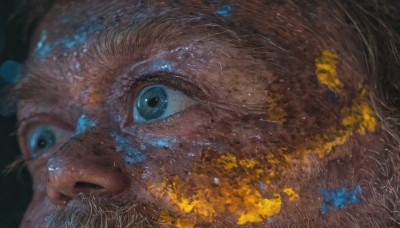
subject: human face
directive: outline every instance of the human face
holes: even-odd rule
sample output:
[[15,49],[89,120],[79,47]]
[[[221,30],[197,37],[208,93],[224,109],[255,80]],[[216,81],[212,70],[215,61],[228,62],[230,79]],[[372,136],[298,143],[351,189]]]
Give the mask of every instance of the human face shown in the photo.
[[[288,224],[292,222],[324,224],[327,212],[337,215],[341,213],[367,210],[368,206],[359,205],[362,194],[370,195],[370,180],[377,176],[366,177],[360,169],[372,165],[365,155],[366,148],[382,149],[383,143],[378,140],[379,126],[369,102],[360,57],[356,47],[348,44],[350,30],[343,30],[328,7],[322,7],[307,16],[308,4],[302,6],[287,2],[264,3],[255,1],[227,4],[197,1],[179,2],[122,1],[56,2],[36,30],[22,80],[16,86],[20,92],[18,110],[20,143],[34,181],[34,196],[22,223],[22,227],[59,226],[63,224],[103,226],[106,222],[112,226],[141,225],[209,226]],[[333,203],[341,190],[345,196],[339,204]],[[95,213],[85,216],[95,207],[101,208]],[[352,176],[346,175],[351,168]],[[306,213],[297,208],[306,208]],[[104,212],[113,211],[112,216]]]

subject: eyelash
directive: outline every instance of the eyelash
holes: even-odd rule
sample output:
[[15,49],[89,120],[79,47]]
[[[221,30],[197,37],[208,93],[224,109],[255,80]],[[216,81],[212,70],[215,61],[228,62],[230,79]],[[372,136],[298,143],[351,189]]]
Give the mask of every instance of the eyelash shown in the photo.
[[206,97],[206,93],[199,87],[195,85],[191,82],[183,78],[178,75],[171,74],[170,72],[156,72],[156,73],[140,75],[140,76],[130,82],[129,92],[130,90],[129,96],[134,96],[135,99],[141,90],[145,87],[152,84],[160,84],[171,87],[173,89],[181,91],[186,95],[193,99],[201,101]]
[[129,85],[127,91],[125,100],[125,107],[128,107],[129,113],[124,125],[127,126],[131,125],[133,123],[131,119],[133,112],[133,106],[136,99],[142,89],[153,84],[161,84],[183,92],[184,94],[198,102],[200,102],[206,98],[206,94],[201,88],[197,86],[193,83],[180,76],[175,74],[171,74],[171,72],[153,72],[155,73],[143,74],[138,76],[133,79],[132,78],[126,79],[127,80],[123,83]]

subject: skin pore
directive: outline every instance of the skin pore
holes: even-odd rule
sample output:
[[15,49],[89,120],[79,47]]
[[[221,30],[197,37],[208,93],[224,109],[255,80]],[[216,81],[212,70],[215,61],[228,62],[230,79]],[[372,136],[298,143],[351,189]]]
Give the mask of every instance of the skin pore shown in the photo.
[[34,196],[22,222],[21,227],[73,227],[86,226],[101,227],[158,226],[171,227],[292,226],[339,227],[376,225],[388,226],[397,223],[391,186],[399,185],[398,169],[389,165],[398,163],[397,148],[393,147],[373,107],[361,45],[353,38],[355,33],[345,22],[345,15],[335,3],[311,3],[300,1],[226,1],[94,1],[55,1],[34,32],[23,76],[14,87],[13,94],[17,97],[20,145],[33,179]]

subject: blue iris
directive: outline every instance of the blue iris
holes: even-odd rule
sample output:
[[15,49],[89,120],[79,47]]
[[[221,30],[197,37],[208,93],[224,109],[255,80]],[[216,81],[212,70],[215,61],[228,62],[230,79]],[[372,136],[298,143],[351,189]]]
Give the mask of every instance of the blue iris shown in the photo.
[[146,88],[140,93],[136,102],[136,107],[137,111],[143,119],[148,120],[156,119],[162,117],[166,111],[168,104],[168,96],[166,91],[164,87],[160,86],[155,86]]
[[33,157],[35,157],[39,156],[55,145],[56,141],[56,137],[52,130],[48,127],[44,126],[38,126],[31,131],[29,142],[30,150]]

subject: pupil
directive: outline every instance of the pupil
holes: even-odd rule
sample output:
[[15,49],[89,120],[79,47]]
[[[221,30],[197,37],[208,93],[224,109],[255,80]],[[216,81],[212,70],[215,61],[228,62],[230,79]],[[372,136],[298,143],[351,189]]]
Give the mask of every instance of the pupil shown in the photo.
[[47,140],[43,138],[39,138],[38,141],[37,145],[38,149],[42,149],[46,147],[47,145]]
[[147,103],[148,105],[148,106],[152,107],[156,107],[158,104],[160,99],[159,96],[155,96],[155,97],[150,98]]

